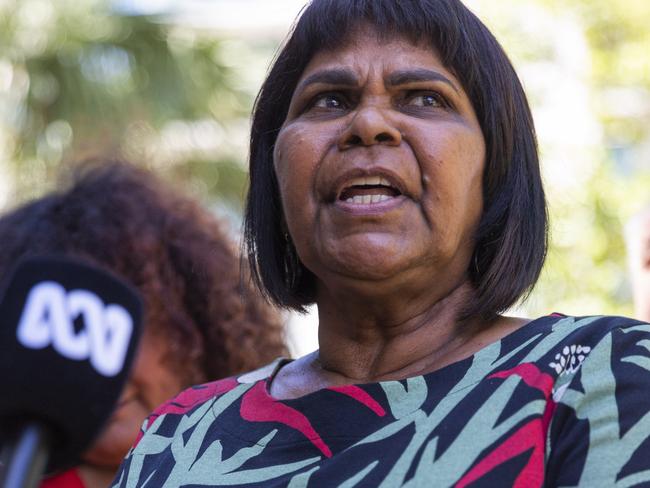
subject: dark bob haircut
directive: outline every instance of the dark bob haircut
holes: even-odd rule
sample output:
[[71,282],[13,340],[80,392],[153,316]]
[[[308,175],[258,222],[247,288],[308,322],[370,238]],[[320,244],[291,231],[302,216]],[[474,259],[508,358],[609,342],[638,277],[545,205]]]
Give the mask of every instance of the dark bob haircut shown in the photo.
[[281,306],[301,310],[315,299],[316,282],[314,275],[302,265],[284,230],[281,201],[273,163],[273,151],[278,133],[286,117],[293,92],[307,64],[317,52],[339,48],[360,25],[371,25],[381,38],[405,37],[414,44],[426,42],[461,82],[476,112],[486,142],[486,162],[483,180],[484,210],[475,239],[476,245],[468,272],[477,294],[464,310],[463,319],[478,316],[488,319],[504,311],[530,292],[538,278],[545,258],[547,246],[547,213],[539,166],[535,133],[531,113],[520,82],[508,58],[497,41],[481,21],[458,0],[314,0],[307,6],[275,60],[258,96],[253,114],[250,148],[250,181],[245,224],[247,250],[254,279],[267,298]]

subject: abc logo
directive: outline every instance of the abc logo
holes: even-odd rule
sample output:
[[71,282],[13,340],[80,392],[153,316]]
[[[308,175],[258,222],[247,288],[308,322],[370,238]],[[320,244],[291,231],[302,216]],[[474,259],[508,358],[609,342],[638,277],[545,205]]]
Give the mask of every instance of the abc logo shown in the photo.
[[[34,286],[30,291],[17,330],[17,338],[23,346],[33,349],[41,349],[51,345],[61,355],[72,360],[90,360],[91,365],[101,374],[108,377],[114,376],[120,372],[123,366],[134,324],[130,315],[122,306],[114,304],[105,305],[97,295],[87,290],[73,290],[67,293],[65,288],[56,282],[46,281]],[[75,331],[74,320],[79,317],[83,319],[84,329]]]

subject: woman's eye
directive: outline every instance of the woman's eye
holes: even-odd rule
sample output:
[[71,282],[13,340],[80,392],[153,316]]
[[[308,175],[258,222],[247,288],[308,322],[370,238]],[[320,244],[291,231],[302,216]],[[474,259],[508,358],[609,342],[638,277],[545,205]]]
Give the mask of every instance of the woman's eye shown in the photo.
[[332,94],[326,94],[316,98],[312,103],[310,108],[327,109],[341,110],[346,107],[344,100],[339,96]]
[[429,93],[417,93],[412,95],[408,97],[406,101],[406,105],[418,107],[430,107],[434,108],[441,107],[445,107],[446,104],[442,96],[436,93]]

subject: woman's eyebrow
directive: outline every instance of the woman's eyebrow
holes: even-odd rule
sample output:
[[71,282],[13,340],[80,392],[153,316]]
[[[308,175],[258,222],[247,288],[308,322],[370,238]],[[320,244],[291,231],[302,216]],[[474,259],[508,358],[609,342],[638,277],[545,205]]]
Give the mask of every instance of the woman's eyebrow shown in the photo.
[[343,68],[337,68],[333,69],[326,69],[313,73],[303,80],[298,86],[295,91],[300,91],[312,84],[321,83],[331,85],[354,86],[358,86],[358,80],[355,74],[351,70]]
[[396,86],[409,83],[425,81],[440,81],[445,83],[452,87],[457,93],[459,90],[451,80],[442,74],[436,71],[420,68],[421,69],[403,70],[395,71],[386,77],[385,80],[386,85],[391,86]]

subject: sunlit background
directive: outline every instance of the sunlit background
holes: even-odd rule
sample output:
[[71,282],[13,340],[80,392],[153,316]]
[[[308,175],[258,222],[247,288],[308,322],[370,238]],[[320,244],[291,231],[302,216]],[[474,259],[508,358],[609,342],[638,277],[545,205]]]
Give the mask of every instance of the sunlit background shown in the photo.
[[[6,209],[53,188],[61,168],[78,159],[99,154],[117,155],[156,170],[231,221],[234,234],[239,232],[246,181],[247,137],[251,105],[274,53],[301,7],[304,0],[115,0],[0,0],[0,209]],[[622,227],[633,214],[650,203],[650,28],[650,1],[644,0],[469,0],[467,4],[489,25],[509,53],[527,90],[535,116],[552,221],[552,245],[543,276],[531,298],[515,312],[533,316],[558,311],[570,314],[632,314],[632,306]],[[290,317],[290,337],[297,354],[315,348],[316,319]]]

